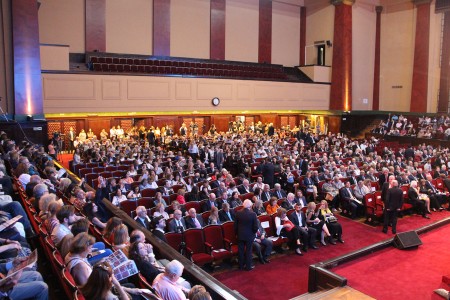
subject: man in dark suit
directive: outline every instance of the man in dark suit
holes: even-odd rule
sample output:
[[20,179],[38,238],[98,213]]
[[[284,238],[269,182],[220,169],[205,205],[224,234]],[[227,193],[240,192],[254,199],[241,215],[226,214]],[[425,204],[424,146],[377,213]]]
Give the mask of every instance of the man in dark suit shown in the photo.
[[258,224],[258,228],[255,239],[254,238],[253,244],[253,248],[258,256],[259,259],[262,265],[270,262],[268,258],[272,252],[273,244],[272,240],[266,238],[266,233],[259,220],[257,220]]
[[210,211],[213,206],[215,207],[219,207],[218,206],[216,199],[216,195],[214,193],[210,193],[209,196],[208,200],[204,203],[202,208],[203,212]]
[[184,218],[182,218],[182,214],[181,210],[175,210],[174,213],[174,217],[169,223],[169,232],[179,232],[179,233],[183,232],[187,227]]
[[236,213],[236,219],[234,225],[235,232],[237,236],[238,242],[239,266],[241,270],[244,268],[244,263],[246,266],[246,270],[250,271],[255,267],[252,264],[252,244],[255,238],[255,236],[258,230],[258,222],[256,214],[251,210],[252,202],[248,199],[246,199],[243,204],[244,209],[241,210]]
[[236,217],[235,214],[234,210],[230,210],[230,206],[228,203],[224,203],[222,204],[222,208],[219,212],[219,218],[221,222],[234,221]]
[[387,234],[388,225],[392,223],[392,233],[396,235],[397,215],[400,210],[403,204],[403,191],[398,186],[398,182],[394,179],[391,184],[393,187],[388,189],[386,195],[386,199],[384,203],[385,208],[384,211],[384,217],[383,232]]
[[238,190],[240,194],[244,194],[252,192],[252,190],[248,180],[246,179],[244,179],[242,185],[240,185],[238,186]]
[[232,202],[228,199],[228,194],[225,190],[221,195],[219,195],[216,201],[218,209],[221,209],[224,203],[228,203]]
[[277,198],[278,199],[286,198],[287,196],[285,191],[281,189],[281,185],[278,183],[276,183],[275,186],[275,188],[272,194],[272,196]]
[[205,224],[201,215],[197,214],[195,208],[191,208],[188,212],[189,216],[185,217],[186,228],[188,229],[191,228],[203,228]]
[[147,214],[147,212],[145,206],[138,206],[136,209],[136,217],[134,218],[137,223],[141,226],[149,230],[150,228],[150,223],[151,221]]
[[340,194],[343,205],[347,205],[347,208],[351,211],[351,215],[352,219],[356,218],[358,215],[358,213],[363,211],[364,207],[361,201],[356,198],[351,188],[350,182],[348,181],[345,183],[345,187],[340,190]]
[[150,145],[154,145],[155,143],[155,132],[154,134],[153,129],[150,129],[148,133],[147,134],[147,139]]
[[267,201],[271,199],[272,195],[270,191],[270,186],[267,184],[265,184],[264,187],[264,189],[261,195],[261,199],[263,202]]
[[315,244],[316,236],[317,232],[315,228],[306,226],[306,216],[301,209],[301,205],[297,204],[295,206],[295,212],[291,213],[289,217],[292,223],[298,227],[302,242],[304,251],[307,252],[308,247],[307,244],[311,248],[315,249],[319,248]]
[[266,161],[262,168],[261,172],[263,177],[263,181],[268,184],[269,184],[270,187],[273,187],[274,183],[274,180],[275,168],[273,164],[270,160],[271,159],[266,158]]
[[153,227],[155,228],[152,233],[158,238],[165,242],[167,242],[165,235],[164,229],[166,225],[165,220],[163,216],[157,216],[159,217],[155,217],[152,221]]

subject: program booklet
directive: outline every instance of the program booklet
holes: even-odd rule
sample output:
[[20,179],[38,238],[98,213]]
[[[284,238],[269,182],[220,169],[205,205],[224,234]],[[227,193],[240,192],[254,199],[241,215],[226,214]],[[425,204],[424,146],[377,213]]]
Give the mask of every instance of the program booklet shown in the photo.
[[0,286],[2,286],[7,279],[15,275],[20,271],[24,270],[24,269],[33,267],[34,265],[37,261],[38,254],[36,248],[28,257],[25,257],[15,258],[13,262],[13,268],[10,269],[6,277],[0,280]]
[[114,275],[118,281],[120,281],[133,275],[138,273],[139,272],[135,263],[133,260],[129,260],[124,253],[120,250],[118,250],[106,258],[106,260],[110,265],[113,269]]

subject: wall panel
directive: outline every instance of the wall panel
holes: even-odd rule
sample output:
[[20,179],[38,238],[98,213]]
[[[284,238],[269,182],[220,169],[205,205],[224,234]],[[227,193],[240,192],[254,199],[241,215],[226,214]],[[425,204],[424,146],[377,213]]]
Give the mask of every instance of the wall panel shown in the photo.
[[170,52],[171,56],[185,57],[202,58],[209,59],[210,55],[210,6],[209,1],[201,0],[171,0],[171,24],[170,43],[171,47]]
[[143,54],[152,55],[152,23],[153,7],[152,0],[135,0],[131,1],[115,0],[108,0],[106,3],[106,51],[114,53]]
[[[325,84],[309,84],[278,82],[269,82],[245,80],[238,80],[186,78],[143,76],[68,74],[43,74],[44,102],[44,112],[48,114],[89,113],[99,114],[104,113],[169,112],[187,112],[192,111],[214,113],[233,111],[312,110],[328,110],[330,86]],[[210,100],[214,97],[218,97],[222,100],[219,107],[213,107]]]
[[227,0],[226,5],[226,33],[225,56],[226,60],[257,62],[258,60],[258,24],[259,0]]
[[300,7],[288,4],[273,2],[272,7],[273,11],[272,22],[272,63],[277,64],[281,64],[287,66],[294,66],[299,65],[300,28]]

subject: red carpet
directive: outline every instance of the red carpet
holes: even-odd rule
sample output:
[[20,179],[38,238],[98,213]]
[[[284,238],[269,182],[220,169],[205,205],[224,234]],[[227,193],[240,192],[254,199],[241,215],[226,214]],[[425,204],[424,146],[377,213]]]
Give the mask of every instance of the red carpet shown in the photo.
[[448,274],[450,270],[450,256],[448,252],[450,241],[448,238],[448,233],[450,226],[446,226],[420,236],[423,243],[418,249],[408,250],[401,250],[391,247],[333,269],[334,272],[347,278],[349,286],[377,299],[439,299],[439,297],[434,295],[433,290],[439,288],[441,285],[443,274]]
[[[253,271],[249,272],[234,270],[214,275],[212,275],[229,287],[236,290],[249,299],[289,299],[307,292],[308,278],[308,271],[309,265],[336,257],[370,245],[393,236],[391,233],[387,234],[382,234],[380,226],[374,227],[352,221],[341,216],[339,219],[343,227],[345,244],[329,245],[322,247],[318,250],[310,250],[302,257],[293,254],[285,255],[272,259],[271,263],[267,265],[261,265],[255,261],[256,267]],[[445,211],[441,213],[433,213],[430,220],[415,215],[406,217],[399,219],[398,232],[406,231],[419,228],[425,225],[450,216],[450,212]],[[449,270],[440,273],[439,281],[435,285],[437,288],[443,274],[449,273]],[[361,269],[364,273],[368,269]],[[422,298],[410,298],[413,299],[424,299]],[[377,280],[374,276],[372,280]]]

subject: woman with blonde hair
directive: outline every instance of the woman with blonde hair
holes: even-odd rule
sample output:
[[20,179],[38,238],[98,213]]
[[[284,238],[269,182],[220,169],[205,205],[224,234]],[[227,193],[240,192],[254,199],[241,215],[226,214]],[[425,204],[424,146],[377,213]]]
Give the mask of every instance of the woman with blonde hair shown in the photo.
[[169,219],[169,215],[168,214],[165,210],[164,204],[160,202],[161,203],[156,204],[155,211],[153,215],[153,217],[157,217],[160,216],[164,217],[165,220],[167,220]]
[[320,209],[316,211],[316,204],[313,202],[309,202],[307,205],[306,217],[306,221],[308,225],[314,228],[319,232],[321,233],[321,244],[325,246],[326,245],[325,238],[327,238],[332,245],[336,244],[336,243],[333,238],[332,238],[324,219],[320,213]]
[[343,239],[342,238],[342,226],[337,220],[337,219],[329,208],[328,203],[325,199],[320,202],[320,213],[325,220],[326,223],[328,227],[333,238],[336,237],[338,242],[343,243],[344,243]]
[[112,242],[112,247],[114,251],[121,250],[128,258],[129,246],[129,238],[128,229],[126,225],[124,224],[120,224],[122,225],[117,226],[113,233],[112,238],[113,244]]
[[219,225],[223,222],[220,221],[218,211],[220,210],[217,207],[213,206],[212,205],[210,212],[210,214],[208,218],[208,225]]

